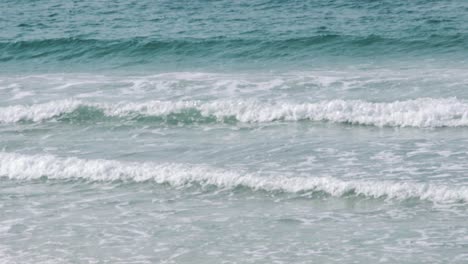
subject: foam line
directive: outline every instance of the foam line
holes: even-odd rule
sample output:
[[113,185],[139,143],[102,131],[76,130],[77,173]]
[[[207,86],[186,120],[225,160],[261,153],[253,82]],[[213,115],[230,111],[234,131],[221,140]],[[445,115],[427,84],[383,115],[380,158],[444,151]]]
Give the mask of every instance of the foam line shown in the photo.
[[409,199],[417,199],[443,203],[458,202],[468,202],[468,186],[454,186],[429,184],[409,182],[383,181],[353,180],[342,180],[331,177],[319,177],[311,175],[307,177],[287,177],[278,175],[264,176],[248,173],[224,170],[202,165],[197,165],[166,163],[159,164],[147,162],[143,163],[124,162],[112,160],[89,160],[74,158],[62,158],[50,155],[28,155],[0,152],[0,177],[21,180],[31,180],[43,177],[50,179],[63,179],[67,180],[80,179],[91,181],[117,181],[140,182],[153,181],[159,184],[167,184],[178,187],[184,187],[192,184],[209,185],[224,188],[246,187],[254,190],[292,192],[324,192],[332,196],[339,197],[346,195],[360,195],[372,198],[383,198],[400,200]]
[[166,101],[126,102],[112,103],[91,103],[75,100],[64,100],[32,105],[19,105],[0,108],[0,123],[13,123],[26,120],[36,122],[40,122],[61,116],[76,111],[81,107],[86,107],[101,111],[108,117],[152,116],[163,117],[173,114],[184,114],[184,111],[195,111],[203,117],[212,117],[221,122],[226,118],[235,118],[238,122],[255,123],[270,122],[281,120],[294,122],[305,120],[380,126],[423,127],[459,127],[468,126],[468,102],[454,98],[443,99],[422,98],[413,100],[375,103],[357,100],[338,100],[322,101],[315,103],[301,103],[281,102],[267,103],[255,101],[228,101],[222,100],[206,102],[196,101],[180,101],[176,102]]

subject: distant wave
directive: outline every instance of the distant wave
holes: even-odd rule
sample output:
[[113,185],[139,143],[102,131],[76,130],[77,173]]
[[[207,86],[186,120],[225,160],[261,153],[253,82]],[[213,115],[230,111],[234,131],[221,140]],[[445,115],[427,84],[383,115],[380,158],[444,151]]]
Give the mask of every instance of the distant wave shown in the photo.
[[74,158],[61,158],[50,155],[24,155],[13,153],[0,152],[0,176],[18,180],[30,180],[43,178],[67,180],[80,179],[92,181],[125,181],[138,182],[153,181],[159,184],[166,184],[183,187],[191,184],[208,185],[224,188],[246,187],[255,190],[290,192],[294,193],[303,192],[323,192],[329,195],[337,197],[349,195],[355,195],[376,198],[384,198],[401,200],[408,199],[417,199],[435,202],[468,202],[468,187],[458,187],[442,185],[388,181],[346,180],[346,181],[331,177],[306,177],[260,176],[255,174],[230,171],[223,170],[206,166],[168,163],[157,164],[148,162],[142,163],[121,162],[110,160],[89,160]]
[[41,122],[53,119],[64,121],[80,121],[93,120],[93,118],[121,118],[137,120],[151,118],[157,121],[178,123],[231,122],[258,123],[278,121],[323,121],[361,125],[413,127],[461,127],[468,126],[468,102],[454,98],[442,99],[421,98],[413,100],[375,103],[358,100],[332,100],[313,103],[302,103],[280,102],[267,103],[256,101],[234,101],[218,100],[205,102],[199,101],[157,101],[106,103],[93,103],[76,100],[64,100],[32,105],[17,105],[0,108],[0,123],[13,123],[22,121]]
[[461,34],[453,35],[431,35],[424,39],[393,39],[376,35],[360,36],[326,34],[321,35],[287,38],[264,39],[244,38],[232,39],[224,37],[204,39],[153,39],[143,38],[121,39],[93,39],[71,38],[37,39],[8,42],[0,42],[0,62],[35,59],[40,59],[44,61],[82,61],[98,59],[133,58],[140,60],[168,57],[173,59],[187,57],[204,57],[228,59],[252,59],[299,58],[305,56],[314,56],[327,54],[334,55],[373,55],[391,53],[404,53],[405,55],[436,50],[443,53],[457,51],[465,52],[468,45],[468,36]]

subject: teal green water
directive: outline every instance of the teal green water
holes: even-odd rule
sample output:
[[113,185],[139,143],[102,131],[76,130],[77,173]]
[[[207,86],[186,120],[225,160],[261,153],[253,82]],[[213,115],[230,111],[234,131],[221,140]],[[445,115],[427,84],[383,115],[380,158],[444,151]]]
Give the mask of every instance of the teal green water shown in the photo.
[[459,0],[425,1],[368,1],[364,0],[292,1],[6,1],[0,1],[0,263],[466,263],[468,259],[468,163],[468,2]]
[[94,3],[90,1],[67,3],[52,1],[33,2],[25,1],[7,1],[2,3],[2,34],[0,38],[1,62],[7,65],[1,71],[28,70],[44,72],[53,71],[128,69],[152,71],[156,69],[160,71],[188,69],[226,70],[244,68],[269,70],[278,68],[295,69],[341,65],[385,63],[389,61],[402,64],[413,64],[418,61],[466,65],[466,51],[468,47],[467,4],[462,1],[379,1],[235,1],[193,1],[189,4],[176,1],[140,2],[119,1]]

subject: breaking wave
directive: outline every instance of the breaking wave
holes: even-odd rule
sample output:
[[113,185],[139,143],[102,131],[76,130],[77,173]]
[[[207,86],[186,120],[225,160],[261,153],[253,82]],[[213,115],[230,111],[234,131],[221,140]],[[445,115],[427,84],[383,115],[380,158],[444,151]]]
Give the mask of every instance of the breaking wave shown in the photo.
[[114,117],[132,119],[138,119],[151,117],[165,121],[180,123],[215,122],[236,122],[255,123],[279,121],[300,121],[304,120],[379,126],[422,127],[459,127],[468,126],[468,102],[454,98],[442,99],[420,98],[413,100],[375,103],[358,100],[332,100],[313,103],[268,102],[250,101],[232,101],[222,100],[205,102],[201,101],[180,101],[176,102],[166,101],[127,102],[109,103],[91,103],[71,99],[31,105],[17,105],[0,108],[0,123],[13,123],[22,121],[43,122],[51,119],[62,120],[75,120],[80,121],[100,117]]
[[224,170],[201,165],[195,165],[168,163],[157,164],[148,162],[142,163],[123,162],[110,160],[89,160],[74,158],[62,158],[50,155],[26,155],[2,152],[0,156],[0,176],[18,180],[30,180],[43,178],[68,180],[79,179],[91,181],[121,181],[140,182],[153,181],[159,184],[168,184],[172,186],[181,187],[197,184],[204,186],[208,185],[223,188],[247,187],[253,190],[278,191],[295,193],[302,192],[323,192],[336,197],[341,197],[347,195],[355,195],[373,198],[383,198],[400,200],[411,199],[417,199],[443,203],[452,202],[468,202],[468,187],[458,187],[417,183],[385,181],[350,180],[346,181],[331,177],[308,177],[262,176],[251,173],[246,173]]

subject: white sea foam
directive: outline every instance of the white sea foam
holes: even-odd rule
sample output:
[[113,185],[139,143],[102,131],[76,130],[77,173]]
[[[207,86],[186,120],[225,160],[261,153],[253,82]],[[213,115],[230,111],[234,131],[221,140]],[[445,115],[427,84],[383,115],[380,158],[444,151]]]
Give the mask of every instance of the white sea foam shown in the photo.
[[47,120],[76,110],[80,107],[92,107],[102,111],[108,116],[123,117],[136,114],[147,116],[163,116],[173,113],[179,113],[185,110],[194,110],[199,111],[201,115],[215,117],[219,120],[229,117],[233,117],[240,122],[270,122],[278,120],[293,121],[307,120],[380,126],[425,127],[453,127],[468,126],[468,102],[454,98],[441,99],[425,98],[411,100],[375,103],[358,100],[332,100],[313,103],[272,102],[215,100],[207,102],[197,101],[159,101],[104,103],[90,103],[71,99],[32,105],[19,105],[0,108],[0,122],[11,123],[23,120],[30,120],[36,122]]
[[25,120],[37,122],[43,121],[60,115],[65,113],[69,113],[77,109],[82,103],[82,102],[74,100],[63,100],[59,101],[52,101],[47,103],[31,105],[17,105],[5,107],[0,108],[0,122],[5,123],[11,123],[18,122],[22,120]]
[[411,198],[443,203],[450,202],[468,202],[468,187],[464,186],[435,185],[431,184],[389,181],[350,180],[346,181],[331,177],[319,177],[311,175],[307,177],[289,177],[277,175],[263,176],[252,173],[229,171],[202,165],[196,165],[165,163],[160,164],[152,163],[136,163],[107,160],[89,160],[74,158],[62,158],[50,155],[28,155],[0,152],[0,177],[6,177],[12,179],[30,180],[45,177],[49,179],[82,179],[92,181],[115,181],[119,180],[136,182],[153,181],[159,184],[168,184],[181,187],[192,184],[213,185],[222,188],[246,187],[255,190],[293,192],[324,192],[332,196],[340,197],[347,194],[362,195],[368,197],[394,199],[402,200]]

